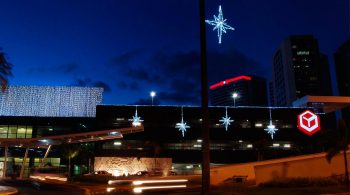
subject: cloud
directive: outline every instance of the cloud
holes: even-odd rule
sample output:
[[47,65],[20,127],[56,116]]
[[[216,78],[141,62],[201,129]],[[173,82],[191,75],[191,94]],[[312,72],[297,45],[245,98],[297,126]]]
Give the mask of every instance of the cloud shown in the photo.
[[[152,100],[150,98],[146,99],[144,98],[142,98],[134,102],[129,104],[130,105],[152,105]],[[159,99],[158,98],[154,98],[153,103],[153,105],[160,105],[161,103]]]
[[151,63],[156,64],[157,68],[161,70],[162,70],[163,74],[167,75],[171,75],[175,74],[177,75],[182,74],[186,74],[189,72],[196,73],[198,73],[193,71],[199,71],[200,57],[200,56],[198,52],[194,51],[190,51],[188,52],[177,52],[173,54],[166,54],[163,52],[159,52],[154,55],[151,59]]
[[95,81],[97,82],[93,82],[92,85],[94,87],[100,87],[104,89],[104,92],[111,92],[111,89],[107,83],[100,81]]
[[139,48],[137,49],[136,49],[129,51],[126,52],[113,58],[112,61],[113,64],[121,65],[125,65],[130,63],[133,60],[143,53],[144,51],[145,50]]
[[127,76],[130,78],[138,80],[147,81],[149,83],[160,83],[162,79],[161,80],[161,75],[159,75],[149,70],[148,70],[141,68],[137,69],[133,68],[127,70]]
[[[157,95],[157,99],[165,104],[182,104],[199,105],[201,98],[201,71],[200,56],[199,52],[193,50],[188,52],[180,51],[172,53],[167,53],[164,51],[159,51],[150,56],[148,62],[135,67],[135,65],[125,66],[121,69],[125,74],[126,79],[133,82],[128,83],[123,80],[117,82],[117,86],[121,89],[132,90],[140,90],[140,86],[152,86],[156,85],[159,89]],[[208,69],[208,85],[212,84],[225,79],[244,74],[253,75],[264,75],[264,70],[260,64],[250,57],[235,49],[227,49],[229,50],[215,51],[208,51],[207,55]],[[134,103],[139,104],[146,104],[150,101],[146,99],[141,99]],[[136,86],[138,87],[132,87],[132,85]]]
[[122,80],[122,81],[117,82],[117,87],[120,89],[124,89],[135,90],[135,91],[140,89],[139,84],[136,82],[135,81],[128,83]]
[[35,72],[40,73],[52,73],[50,72],[58,73],[62,73],[67,74],[76,72],[79,68],[79,65],[75,63],[66,63],[68,64],[64,64],[53,66],[38,67],[29,69],[28,71],[31,73]]
[[266,70],[263,66],[253,59],[243,53],[239,51],[234,49],[230,49],[223,52],[211,51],[208,52],[208,56],[207,60],[208,64],[208,79],[209,83],[215,83],[225,79],[240,75],[253,75],[266,76],[270,70]]
[[157,96],[157,98],[166,102],[185,104],[194,105],[199,105],[201,98],[201,89],[200,80],[198,81],[193,80],[173,79],[170,84],[170,90],[160,92]]
[[72,86],[90,87],[100,87],[104,89],[104,92],[111,92],[111,87],[106,83],[102,81],[92,81],[91,79],[87,78],[85,79],[78,79],[73,82]]

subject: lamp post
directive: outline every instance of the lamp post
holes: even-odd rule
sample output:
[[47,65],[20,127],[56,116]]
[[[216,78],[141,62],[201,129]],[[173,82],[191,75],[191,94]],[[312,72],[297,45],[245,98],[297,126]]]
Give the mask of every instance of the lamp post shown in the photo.
[[199,9],[200,15],[199,13],[200,25],[200,42],[201,76],[201,98],[202,130],[202,191],[201,195],[205,195],[209,194],[210,188],[210,146],[209,142],[210,142],[209,128],[210,126],[209,121],[208,98],[208,88],[207,71],[206,38],[205,31],[206,33],[205,24],[205,0],[199,0]]
[[238,96],[238,95],[235,91],[232,95],[232,97],[234,101],[234,108],[235,106],[235,101]]
[[152,104],[153,107],[153,100],[156,95],[156,92],[155,91],[151,91],[150,93]]

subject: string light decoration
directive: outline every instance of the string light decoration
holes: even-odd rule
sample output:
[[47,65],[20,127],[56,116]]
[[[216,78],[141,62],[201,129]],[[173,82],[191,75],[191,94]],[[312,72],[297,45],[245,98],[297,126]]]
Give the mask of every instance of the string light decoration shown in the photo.
[[271,108],[269,109],[270,119],[269,124],[266,129],[263,130],[267,131],[268,134],[270,134],[272,139],[274,138],[274,135],[278,130],[279,129],[275,128],[275,124],[274,126],[272,122],[271,112]]
[[227,132],[228,129],[228,126],[231,125],[229,124],[235,120],[231,120],[231,117],[228,117],[227,112],[227,107],[225,107],[226,109],[225,117],[222,117],[222,119],[218,121],[222,122],[222,125],[224,125]]
[[189,128],[191,127],[187,125],[185,121],[184,123],[183,116],[183,107],[181,107],[181,121],[180,123],[176,123],[175,128],[176,128],[180,129],[178,130],[182,132],[182,136],[184,137],[184,133],[188,130],[185,128]]
[[226,22],[227,19],[224,19],[223,16],[221,5],[219,7],[219,11],[218,16],[212,15],[214,16],[214,20],[206,20],[204,21],[210,25],[214,26],[213,31],[217,30],[218,42],[220,44],[221,44],[222,34],[227,32],[225,31],[228,30],[236,30],[233,27],[229,26]]
[[137,109],[137,105],[136,108],[135,115],[131,117],[133,118],[128,120],[131,121],[132,121],[132,126],[136,127],[141,126],[141,125],[144,120],[141,120],[141,117],[138,116]]
[[102,102],[102,98],[103,88],[93,87],[63,87],[41,86],[9,86],[5,92],[0,94],[0,115],[5,116],[25,116],[48,117],[96,117],[96,106]]

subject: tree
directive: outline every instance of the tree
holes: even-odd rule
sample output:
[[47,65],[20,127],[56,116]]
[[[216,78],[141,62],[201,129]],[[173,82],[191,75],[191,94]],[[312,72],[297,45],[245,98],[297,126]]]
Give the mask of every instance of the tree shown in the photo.
[[88,173],[92,172],[91,171],[91,163],[93,162],[93,158],[95,155],[94,150],[95,152],[95,147],[94,142],[86,142],[88,143],[84,143],[80,144],[80,151],[78,155],[78,157],[81,167],[81,174],[82,172],[82,166],[85,162],[87,164],[84,164],[88,166],[86,166],[88,169]]
[[62,144],[62,154],[63,158],[64,158],[68,159],[68,177],[72,176],[71,175],[71,159],[75,158],[79,153],[80,152],[80,148],[79,145],[73,144]]
[[157,156],[160,154],[161,148],[159,144],[157,142],[153,141],[147,141],[146,140],[145,145],[151,148],[153,154],[154,162],[154,170],[155,172],[157,168],[156,163],[157,165],[156,160]]
[[8,85],[8,76],[11,76],[12,74],[12,67],[13,65],[7,60],[6,55],[2,50],[0,47],[0,80],[2,92],[3,92],[7,89]]
[[349,188],[349,176],[348,169],[347,156],[346,152],[349,148],[348,147],[349,143],[348,134],[348,129],[346,125],[346,123],[344,119],[339,119],[338,122],[338,133],[335,137],[333,145],[328,151],[326,157],[327,161],[330,163],[333,157],[337,155],[338,153],[343,152],[344,161],[345,171],[345,183],[347,188]]

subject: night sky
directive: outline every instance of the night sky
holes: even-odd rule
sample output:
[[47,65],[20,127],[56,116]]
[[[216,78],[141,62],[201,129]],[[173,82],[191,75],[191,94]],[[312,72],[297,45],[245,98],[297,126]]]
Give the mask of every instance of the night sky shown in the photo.
[[[10,85],[91,86],[100,86],[105,88],[103,104],[151,104],[149,93],[152,89],[157,92],[155,103],[163,105],[200,105],[199,5],[198,0],[31,0],[0,0],[0,46],[7,55],[9,61],[13,63],[13,75],[10,79]],[[236,29],[223,35],[221,46],[217,42],[217,33],[212,31],[212,26],[207,25],[207,44],[209,85],[225,79],[244,74],[259,75],[270,79],[273,55],[282,40],[291,35],[312,35],[318,39],[321,52],[328,56],[334,78],[333,53],[345,40],[350,38],[350,0],[206,0],[206,19],[213,20],[213,14],[217,15],[219,5],[222,5],[223,15],[229,25]]]

